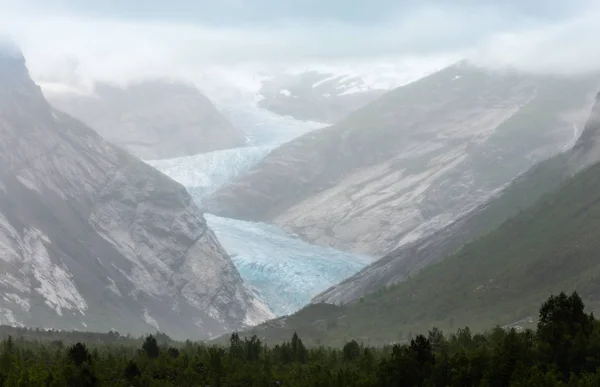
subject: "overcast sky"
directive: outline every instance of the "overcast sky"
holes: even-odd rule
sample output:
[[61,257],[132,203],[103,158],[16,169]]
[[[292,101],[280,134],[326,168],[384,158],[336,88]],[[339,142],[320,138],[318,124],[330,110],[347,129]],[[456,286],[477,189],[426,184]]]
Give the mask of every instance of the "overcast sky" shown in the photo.
[[428,0],[164,0],[0,0],[0,33],[11,36],[21,47],[35,76],[39,78],[79,81],[81,77],[104,78],[126,78],[168,73],[183,74],[208,66],[226,67],[251,64],[284,65],[309,63],[332,64],[357,63],[390,63],[411,60],[413,65],[421,63],[441,63],[465,56],[490,65],[507,65],[533,71],[570,72],[592,71],[600,67],[600,46],[596,43],[600,32],[600,1],[592,0]]

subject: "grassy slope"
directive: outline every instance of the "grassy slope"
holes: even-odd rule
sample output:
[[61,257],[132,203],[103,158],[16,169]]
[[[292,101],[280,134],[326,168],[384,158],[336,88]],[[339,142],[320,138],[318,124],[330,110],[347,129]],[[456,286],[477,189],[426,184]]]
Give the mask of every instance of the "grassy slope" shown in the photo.
[[[538,305],[551,293],[576,289],[581,292],[588,305],[597,310],[600,304],[597,300],[600,289],[600,190],[600,165],[595,165],[562,184],[558,190],[544,196],[532,207],[507,220],[501,227],[476,241],[465,246],[443,262],[429,267],[406,282],[368,296],[358,303],[343,307],[324,305],[310,306],[290,317],[269,323],[251,331],[274,341],[287,338],[295,330],[309,343],[338,345],[351,338],[358,338],[366,343],[377,344],[406,339],[412,334],[428,330],[434,325],[447,330],[467,325],[474,329],[482,330],[498,324],[508,324],[529,316],[535,317]],[[552,159],[533,170],[531,179],[522,179],[482,214],[493,218],[503,209],[510,197],[526,206],[528,202],[559,183],[564,173],[564,162],[561,157]],[[525,193],[536,187],[537,192],[529,196]],[[478,221],[490,221],[483,216]]]

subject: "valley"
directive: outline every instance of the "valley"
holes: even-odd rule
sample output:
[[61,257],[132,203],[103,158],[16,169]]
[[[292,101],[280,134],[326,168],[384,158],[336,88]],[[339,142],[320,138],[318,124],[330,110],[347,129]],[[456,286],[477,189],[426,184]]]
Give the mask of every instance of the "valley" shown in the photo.
[[600,387],[600,209],[600,57],[597,43],[600,3],[593,1],[374,1],[368,2],[271,0],[206,2],[190,1],[0,0],[0,387],[391,387],[566,387]]
[[[290,235],[275,225],[224,218],[206,213],[207,223],[231,257],[246,284],[250,285],[278,317],[298,311],[316,295],[352,275],[373,261],[373,257],[343,252],[335,249],[310,244],[296,236]],[[258,108],[250,118],[245,114],[245,123],[249,128],[247,132],[253,144],[242,148],[237,148],[172,159],[147,161],[151,165],[184,186],[202,209],[202,200],[220,187],[241,176],[259,162],[280,144],[315,129],[316,124],[278,116]]]
[[305,134],[278,147],[246,173],[209,195],[203,202],[206,210],[219,216],[274,223],[312,243],[361,254],[382,256],[400,246],[431,234],[486,201],[528,168],[572,145],[587,120],[599,83],[596,75],[572,78],[533,76],[510,72],[504,73],[484,70],[463,61],[405,86],[394,89],[334,125]]

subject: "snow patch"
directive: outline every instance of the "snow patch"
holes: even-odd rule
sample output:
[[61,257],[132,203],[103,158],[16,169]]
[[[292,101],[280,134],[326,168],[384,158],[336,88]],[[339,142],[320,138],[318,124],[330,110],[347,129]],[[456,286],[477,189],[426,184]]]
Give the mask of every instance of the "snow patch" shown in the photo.
[[0,324],[2,325],[19,326],[23,326],[23,324],[17,320],[12,310],[5,308],[0,308]]
[[160,331],[159,325],[155,319],[150,315],[147,309],[144,309],[143,320],[149,325],[153,326],[158,331]]
[[19,247],[20,235],[8,221],[3,214],[0,214],[0,230],[3,230],[0,234],[0,260],[8,263],[15,262],[20,256]]
[[22,311],[28,312],[30,309],[30,303],[28,299],[23,298],[17,294],[13,293],[8,293],[4,295],[4,299],[8,302],[10,302],[16,304],[21,307]]
[[32,180],[26,177],[21,175],[17,175],[17,180],[23,184],[26,187],[36,192],[41,194],[41,192],[39,189]]
[[22,293],[29,293],[30,289],[28,281],[23,281],[15,277],[9,273],[4,273],[2,277],[0,277],[0,284],[4,285],[9,288],[16,290]]
[[115,282],[112,278],[108,277],[107,278],[108,282],[109,280],[109,285],[106,286],[106,288],[110,290],[117,295],[121,297],[122,297],[122,294],[119,289]]

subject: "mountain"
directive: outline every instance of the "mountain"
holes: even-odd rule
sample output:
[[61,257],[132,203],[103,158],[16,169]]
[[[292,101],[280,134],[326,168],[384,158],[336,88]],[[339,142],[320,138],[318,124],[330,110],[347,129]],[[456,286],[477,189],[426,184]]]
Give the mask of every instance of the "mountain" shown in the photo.
[[572,146],[578,137],[591,109],[598,83],[597,75],[568,78],[490,71],[462,62],[410,84],[393,90],[335,125],[309,133],[276,149],[244,175],[222,187],[202,202],[207,210],[221,216],[274,223],[314,243],[357,253],[382,255],[438,230],[489,199],[510,181],[536,163]]
[[258,93],[259,101],[259,106],[280,115],[292,117],[299,120],[320,122],[333,124],[337,122],[352,112],[366,105],[383,94],[386,90],[367,83],[361,76],[353,74],[338,74],[316,71],[306,71],[297,73],[285,73],[270,77],[263,81]]
[[151,160],[193,155],[214,150],[238,147],[246,144],[245,134],[231,124],[199,90],[188,84],[158,80],[152,80],[131,84],[125,88],[103,83],[96,84],[93,93],[89,95],[74,92],[54,91],[51,87],[45,90],[46,96],[53,106],[81,120],[90,126],[106,139],[122,147],[140,158]]
[[[458,221],[424,240],[398,250],[327,293],[331,297],[337,295],[338,306],[329,304],[326,295],[296,314],[268,322],[250,330],[271,341],[280,341],[296,330],[304,340],[317,344],[339,344],[354,337],[374,345],[402,340],[436,326],[448,330],[469,326],[477,330],[488,329],[497,324],[510,326],[533,327],[538,304],[552,293],[577,290],[594,312],[600,310],[600,291],[598,287],[600,243],[595,232],[600,226],[600,153],[595,146],[600,130],[600,101],[597,101],[590,118],[580,138],[572,149],[537,165],[516,180],[496,198]],[[344,292],[362,293],[361,297],[342,297]],[[362,280],[354,289],[348,284]]]
[[0,323],[35,327],[103,331],[114,329],[124,333],[142,334],[159,329],[175,338],[205,338],[265,320],[273,315],[253,293],[244,287],[240,276],[184,187],[117,147],[107,142],[84,124],[50,106],[39,88],[30,78],[22,54],[9,53],[0,47]]
[[399,247],[357,273],[315,297],[311,302],[316,303],[342,304],[355,302],[366,295],[397,284],[417,274],[421,269],[444,259],[466,244],[494,230],[507,220],[532,205],[545,194],[559,187],[562,182],[570,176],[569,160],[566,154],[559,154],[534,166],[494,197],[465,214],[455,221],[427,236]]
[[572,149],[539,163],[513,181],[509,186],[489,201],[479,206],[456,221],[427,237],[400,247],[353,276],[314,298],[313,302],[318,303],[323,302],[337,304],[357,301],[361,297],[387,286],[391,286],[405,280],[427,266],[440,261],[454,252],[467,243],[494,230],[507,220],[528,208],[544,195],[558,188],[560,184],[580,170],[600,160],[600,93],[599,93],[584,130]]

